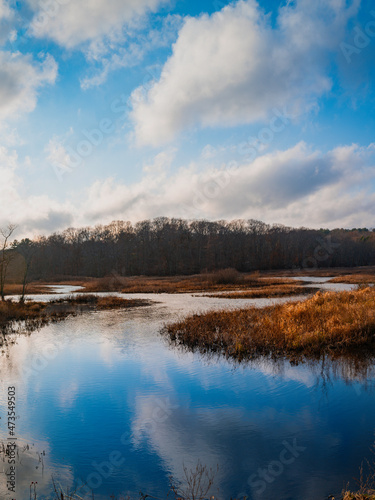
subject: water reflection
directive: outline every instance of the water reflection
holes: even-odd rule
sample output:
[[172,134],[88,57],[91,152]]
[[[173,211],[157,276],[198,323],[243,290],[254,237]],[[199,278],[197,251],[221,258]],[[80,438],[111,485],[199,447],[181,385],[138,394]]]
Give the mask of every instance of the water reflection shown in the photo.
[[[57,477],[65,487],[81,484],[81,496],[86,499],[84,484],[89,484],[94,490],[96,499],[108,499],[110,494],[131,493],[137,499],[139,490],[164,499],[168,491],[170,474],[177,480],[184,480],[184,467],[194,468],[198,460],[214,469],[218,466],[213,493],[217,498],[226,499],[244,492],[251,499],[299,499],[314,500],[339,493],[344,485],[356,475],[363,459],[369,456],[369,445],[373,442],[375,401],[373,392],[375,379],[373,360],[330,360],[292,364],[284,359],[261,358],[244,363],[236,363],[215,355],[209,356],[172,347],[158,332],[162,326],[193,306],[180,296],[171,296],[150,307],[125,311],[89,312],[45,327],[29,336],[10,336],[0,360],[1,395],[0,408],[3,423],[5,419],[7,386],[15,385],[17,389],[17,431],[22,446],[30,445],[24,452],[30,458],[18,464],[17,498],[29,498],[30,481],[38,481],[39,498],[50,498],[51,476]],[[265,479],[261,475],[270,468],[277,473]],[[2,441],[8,436],[2,425],[0,435]],[[43,469],[37,460],[43,450]],[[296,457],[287,447],[294,449]]]

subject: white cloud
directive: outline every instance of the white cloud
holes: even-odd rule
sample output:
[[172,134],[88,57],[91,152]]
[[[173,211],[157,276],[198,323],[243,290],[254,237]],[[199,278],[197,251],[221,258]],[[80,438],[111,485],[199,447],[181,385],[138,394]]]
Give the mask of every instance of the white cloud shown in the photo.
[[86,57],[89,62],[100,63],[100,70],[95,69],[92,73],[81,80],[81,86],[84,90],[94,86],[102,85],[107,79],[110,72],[123,68],[133,67],[141,63],[147,54],[161,48],[169,47],[176,38],[178,30],[182,21],[180,16],[176,15],[169,15],[162,19],[162,25],[157,29],[153,29],[149,26],[143,27],[142,31],[136,29],[134,31],[127,29],[115,40],[101,39],[92,42],[85,52]]
[[0,0],[0,43],[3,43],[7,39],[13,37],[12,32],[14,16],[14,11],[9,7],[8,3],[4,0]]
[[12,17],[12,11],[9,6],[7,2],[4,1],[6,0],[0,0],[0,20],[4,19],[8,19]]
[[41,7],[41,2],[37,0],[27,0],[36,14],[31,25],[32,34],[41,38],[49,38],[69,49],[74,48],[83,43],[91,41],[104,36],[116,36],[117,32],[121,30],[122,26],[133,21],[137,17],[143,15],[149,11],[154,12],[167,0],[80,0],[63,2],[51,1],[44,11]]
[[[310,227],[335,227],[372,226],[375,207],[375,195],[370,184],[375,184],[375,147],[361,148],[355,145],[337,148],[325,154],[310,149],[303,142],[288,150],[267,154],[256,159],[253,163],[230,168],[212,167],[203,171],[201,165],[192,164],[169,176],[167,170],[171,160],[169,155],[157,157],[158,173],[146,168],[143,180],[132,185],[124,185],[110,178],[103,182],[96,182],[88,190],[80,210],[82,217],[81,224],[107,222],[113,219],[139,220],[159,216],[218,219],[227,218],[251,218],[263,220],[270,223],[278,222],[294,226],[304,225]],[[166,169],[160,168],[164,160]]]
[[[107,223],[117,219],[136,221],[161,216],[188,218],[227,219],[258,219],[270,223],[281,223],[292,226],[321,227],[372,227],[375,208],[375,144],[366,148],[355,145],[339,147],[326,153],[313,150],[303,142],[292,148],[260,156],[253,163],[234,166],[216,166],[205,163],[191,164],[172,173],[170,169],[174,159],[175,150],[166,151],[156,156],[153,164],[144,167],[142,180],[132,184],[125,184],[111,178],[93,183],[86,191],[80,191],[77,199],[69,198],[61,204],[47,196],[28,196],[17,175],[17,154],[0,147],[0,177],[2,181],[0,188],[1,211],[0,226],[10,222],[18,223],[22,234],[48,233],[71,226],[82,226]],[[48,151],[54,158],[65,159],[66,151],[60,148],[58,142],[52,142]]]
[[57,65],[53,57],[48,54],[42,62],[35,61],[29,56],[18,53],[0,52],[0,121],[7,119],[13,119],[19,115],[32,111],[36,107],[38,90],[46,84],[50,84],[54,83],[57,75]]
[[18,173],[20,167],[17,153],[13,150],[9,150],[3,146],[0,146],[0,177],[1,181],[0,186],[0,228],[10,223],[16,223],[19,227],[16,236],[17,238],[27,235],[34,235],[40,232],[50,232],[57,229],[63,229],[70,225],[73,220],[74,209],[70,203],[60,204],[45,195],[41,196],[29,196],[22,181]]
[[280,9],[276,27],[272,27],[269,17],[263,14],[255,0],[240,0],[211,15],[203,15],[198,18],[187,18],[174,46],[172,55],[164,66],[161,77],[146,94],[141,88],[134,91],[135,105],[132,113],[138,143],[155,145],[172,140],[176,133],[186,128],[196,126],[228,126],[265,120],[274,107],[288,106],[293,113],[304,113],[316,104],[316,99],[331,89],[332,84],[327,70],[330,53],[336,50],[345,33],[348,20],[356,13],[360,0],[354,0],[351,6],[347,8],[345,0],[297,0],[295,5],[288,5]]
[[74,132],[73,128],[70,128],[66,133],[61,136],[56,136],[52,137],[44,149],[47,154],[47,160],[51,166],[55,166],[59,165],[66,168],[71,171],[70,164],[71,162],[70,157],[64,145],[67,139],[72,136]]

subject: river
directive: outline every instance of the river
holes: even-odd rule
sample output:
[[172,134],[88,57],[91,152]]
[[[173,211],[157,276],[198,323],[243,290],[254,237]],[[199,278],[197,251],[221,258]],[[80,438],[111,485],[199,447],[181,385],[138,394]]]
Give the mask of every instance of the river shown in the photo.
[[[277,300],[234,300],[202,297],[195,294],[157,295],[131,294],[130,297],[149,298],[156,302],[148,307],[118,311],[87,312],[47,326],[29,335],[13,336],[4,348],[0,357],[1,399],[1,441],[7,441],[6,423],[7,387],[16,387],[16,430],[18,454],[16,468],[17,500],[29,500],[31,482],[36,482],[37,499],[52,499],[52,478],[66,489],[76,484],[87,484],[93,489],[96,500],[108,500],[111,494],[137,497],[140,492],[164,499],[169,489],[169,478],[183,482],[186,474],[200,463],[214,471],[214,484],[210,494],[219,499],[239,498],[281,500],[322,500],[330,494],[338,495],[344,486],[358,476],[362,460],[371,457],[370,446],[374,441],[375,377],[372,365],[364,367],[325,362],[295,366],[284,360],[274,361],[262,359],[240,365],[222,357],[189,352],[172,346],[159,332],[163,325],[192,312],[248,305],[264,306]],[[52,291],[62,296],[78,290],[64,287]],[[325,284],[325,288],[350,289],[349,285]],[[1,499],[9,498],[3,481],[0,487]],[[84,488],[78,492],[82,498],[87,498]],[[50,300],[51,293],[37,299]]]

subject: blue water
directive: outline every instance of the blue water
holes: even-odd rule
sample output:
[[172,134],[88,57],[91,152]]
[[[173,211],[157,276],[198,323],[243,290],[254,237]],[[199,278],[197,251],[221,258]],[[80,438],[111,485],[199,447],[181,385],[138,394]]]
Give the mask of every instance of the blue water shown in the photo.
[[[372,456],[369,449],[374,440],[375,376],[372,367],[361,375],[347,365],[309,365],[292,366],[283,360],[276,363],[265,360],[239,365],[224,359],[185,351],[172,346],[158,333],[162,325],[197,305],[183,296],[171,296],[150,307],[124,311],[89,312],[46,327],[28,336],[19,336],[0,356],[1,400],[0,440],[5,441],[8,437],[5,426],[7,386],[17,386],[16,435],[18,439],[17,484],[17,500],[29,500],[31,482],[35,482],[39,499],[52,498],[52,477],[66,489],[88,482],[97,500],[106,499],[112,494],[138,498],[139,491],[160,498],[167,498],[170,477],[183,485],[187,474],[200,463],[215,471],[214,485],[209,494],[221,500],[246,495],[251,499],[324,499],[330,494],[338,495],[347,482],[358,476],[361,461]],[[13,498],[6,495],[5,483],[0,483],[1,498]],[[201,308],[213,306],[201,298],[196,298]],[[91,498],[82,487],[77,493],[83,498]],[[0,466],[6,471],[6,462],[0,461]]]

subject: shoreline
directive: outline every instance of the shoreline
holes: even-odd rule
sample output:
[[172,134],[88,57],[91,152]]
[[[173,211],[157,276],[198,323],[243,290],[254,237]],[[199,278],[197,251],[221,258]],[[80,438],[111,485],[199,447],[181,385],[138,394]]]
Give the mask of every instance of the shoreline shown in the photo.
[[152,304],[152,301],[137,299],[127,299],[114,296],[101,297],[94,295],[77,295],[71,297],[52,300],[48,302],[27,301],[23,303],[7,300],[0,302],[0,333],[4,334],[13,333],[15,326],[20,324],[25,323],[25,328],[29,331],[33,331],[52,322],[61,321],[70,316],[86,310],[106,310],[125,309],[139,307],[144,307]]
[[[43,295],[47,292],[46,288],[56,286],[78,286],[83,287],[78,292],[82,294],[103,292],[144,293],[150,294],[161,293],[178,293],[239,292],[250,291],[255,288],[290,285],[308,285],[308,281],[298,282],[295,278],[301,277],[324,278],[331,278],[330,282],[334,283],[365,284],[375,283],[375,266],[365,266],[367,267],[347,268],[301,269],[288,270],[258,271],[247,273],[241,273],[232,268],[213,272],[183,276],[121,276],[114,274],[101,278],[71,276],[53,280],[30,282],[27,287],[27,295]],[[14,283],[5,287],[6,295],[21,295],[22,285]],[[261,295],[265,298],[269,295]],[[287,296],[284,292],[282,296]]]
[[326,355],[333,358],[357,355],[361,358],[375,357],[375,288],[369,287],[347,292],[318,292],[306,300],[258,308],[254,307],[243,308],[235,311],[225,310],[191,315],[180,321],[165,326],[161,331],[169,338],[173,345],[183,346],[193,351],[214,352],[240,361],[260,356],[284,357],[292,361],[300,361],[304,358],[319,359]]

